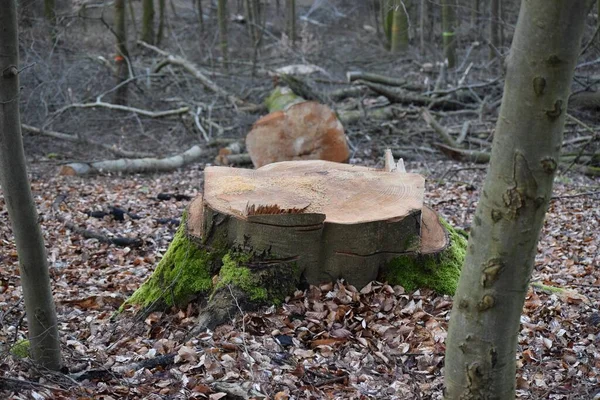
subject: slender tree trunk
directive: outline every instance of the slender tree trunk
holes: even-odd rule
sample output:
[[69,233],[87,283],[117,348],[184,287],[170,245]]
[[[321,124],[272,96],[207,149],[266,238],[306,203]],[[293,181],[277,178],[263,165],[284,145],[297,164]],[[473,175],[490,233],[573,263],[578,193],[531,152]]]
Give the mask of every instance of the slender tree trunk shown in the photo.
[[154,13],[155,15],[154,6],[154,0],[142,0],[142,26],[141,37],[143,41],[150,44],[154,44]]
[[254,0],[245,0],[244,3],[246,14],[247,21],[248,31],[252,45],[257,41],[256,23],[256,19],[254,15],[254,8],[252,2]]
[[442,27],[443,49],[444,58],[448,63],[448,68],[454,68],[456,64],[456,41],[455,32],[456,18],[454,6],[452,0],[442,0]]
[[540,232],[551,195],[553,179],[558,165],[567,104],[574,69],[579,52],[586,14],[591,0],[529,0],[522,2],[511,54],[508,63],[504,95],[495,133],[490,166],[473,222],[465,263],[454,300],[447,342],[445,373],[445,399],[515,399],[515,359],[520,317],[532,270]]
[[226,70],[228,67],[228,49],[227,26],[227,0],[218,0],[217,9],[217,14],[219,33],[220,45],[222,56],[223,62],[223,66]]
[[199,22],[201,32],[204,32],[203,11],[202,4],[202,0],[196,0],[196,4]]
[[51,288],[46,253],[36,211],[27,176],[20,124],[19,105],[18,48],[16,2],[12,0],[2,1],[0,16],[0,72],[0,147],[0,181],[12,226],[18,253],[21,282],[24,296],[32,360],[40,365],[51,370],[59,370],[61,366],[61,357],[56,314]]
[[429,12],[428,0],[421,0],[420,3],[420,46],[421,56],[424,56],[426,51],[426,36],[425,34],[427,29],[428,23],[427,21],[429,16],[428,14]]
[[156,44],[159,45],[162,41],[164,34],[166,11],[166,0],[158,0],[159,8],[159,22],[156,41]]
[[[117,43],[116,47],[117,51],[116,61],[117,67],[117,86],[129,78],[128,58],[127,42],[126,19],[126,9],[125,4],[126,0],[115,0],[115,33],[117,37]],[[115,92],[115,103],[123,105],[127,103],[127,85],[123,83]]]
[[480,5],[480,1],[478,0],[472,0],[472,3],[471,8],[472,6],[471,15],[471,24],[473,31],[478,33],[479,32],[478,27],[479,23]]
[[401,53],[408,50],[409,42],[409,31],[408,0],[396,0],[394,6],[392,23],[391,42],[390,49],[392,53]]
[[294,44],[296,40],[296,4],[295,0],[286,0],[286,30],[290,41]]
[[51,40],[54,41],[56,40],[56,5],[55,0],[44,0],[44,14],[49,25],[50,29]]
[[137,28],[136,17],[133,6],[133,0],[127,0],[128,4],[130,21],[132,25],[134,33],[134,38],[137,38],[138,30]]
[[491,0],[490,5],[490,59],[494,59],[499,52],[500,44],[499,18],[500,4],[500,0]]

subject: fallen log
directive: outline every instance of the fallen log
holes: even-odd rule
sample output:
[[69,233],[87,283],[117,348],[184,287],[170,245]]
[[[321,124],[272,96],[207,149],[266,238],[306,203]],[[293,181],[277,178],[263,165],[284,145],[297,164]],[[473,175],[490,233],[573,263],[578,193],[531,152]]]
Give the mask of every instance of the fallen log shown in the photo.
[[405,90],[399,87],[392,87],[367,81],[357,81],[361,84],[367,87],[376,93],[386,97],[390,102],[395,103],[412,104],[416,106],[426,106],[432,109],[455,110],[459,110],[471,108],[469,105],[447,98],[433,98]]
[[391,77],[373,73],[358,71],[350,71],[346,73],[348,82],[364,81],[391,86],[401,87],[408,90],[413,91],[422,91],[426,88],[424,85],[416,84],[403,79]]
[[198,146],[194,146],[180,154],[161,159],[157,158],[125,159],[109,160],[93,162],[86,162],[70,163],[62,166],[60,170],[60,175],[79,176],[98,174],[117,173],[128,174],[133,173],[156,172],[165,172],[172,171],[199,160],[202,155],[202,149]]
[[214,327],[242,310],[254,309],[260,305],[279,303],[301,285],[316,284],[341,278],[360,288],[375,278],[402,285],[408,290],[429,287],[441,293],[451,293],[455,290],[466,247],[466,238],[453,229],[431,209],[423,205],[424,179],[421,175],[386,171],[323,161],[292,161],[270,164],[256,170],[216,167],[206,167],[204,193],[189,205],[171,245],[152,275],[127,301],[122,308],[138,304],[145,310],[167,306],[184,306],[193,299],[205,305],[200,314],[195,332]]

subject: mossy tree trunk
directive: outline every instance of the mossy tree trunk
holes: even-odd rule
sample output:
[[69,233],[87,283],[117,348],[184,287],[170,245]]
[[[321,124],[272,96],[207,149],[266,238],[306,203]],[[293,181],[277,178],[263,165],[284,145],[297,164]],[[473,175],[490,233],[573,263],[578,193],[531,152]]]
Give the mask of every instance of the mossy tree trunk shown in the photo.
[[495,134],[490,166],[474,218],[468,249],[452,311],[447,343],[445,371],[445,399],[515,399],[515,359],[520,317],[536,253],[538,239],[551,194],[553,179],[558,165],[567,104],[573,72],[579,52],[586,14],[591,4],[590,0],[529,0],[522,2],[511,54],[508,63],[504,95]]
[[408,51],[409,41],[409,23],[408,6],[409,8],[408,0],[395,0],[393,10],[393,14],[391,32],[391,40],[390,49],[392,53],[402,53]]
[[456,64],[456,38],[455,34],[456,18],[454,5],[452,0],[442,0],[442,28],[443,50],[444,59],[448,64],[448,68],[454,68]]
[[150,44],[154,44],[154,38],[155,40],[154,31],[154,13],[155,15],[154,6],[154,0],[142,0],[142,20],[141,37],[143,41]]
[[0,72],[0,147],[0,183],[14,234],[19,260],[20,277],[22,286],[28,325],[32,359],[41,366],[53,370],[59,370],[62,365],[55,307],[51,289],[46,252],[35,206],[28,181],[22,140],[19,107],[19,70],[16,1],[11,0],[3,2],[0,14]]
[[217,7],[217,14],[220,46],[221,50],[223,63],[223,66],[226,70],[228,67],[228,38],[227,21],[228,17],[227,10],[227,0],[218,0]]
[[126,18],[126,9],[125,4],[126,0],[115,0],[115,32],[117,39],[117,46],[116,44],[117,54],[116,60],[117,68],[117,85],[121,84],[115,92],[115,103],[123,105],[127,103],[127,84],[122,83],[127,80],[129,76],[127,43]]

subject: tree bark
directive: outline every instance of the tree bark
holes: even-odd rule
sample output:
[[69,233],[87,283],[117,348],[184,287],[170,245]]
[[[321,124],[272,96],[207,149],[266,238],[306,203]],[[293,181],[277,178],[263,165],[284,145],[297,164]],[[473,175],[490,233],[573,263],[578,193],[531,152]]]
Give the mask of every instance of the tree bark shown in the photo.
[[491,0],[490,5],[490,56],[489,54],[490,59],[494,59],[499,52],[500,44],[500,31],[499,27],[500,9],[500,0]]
[[227,0],[218,0],[217,14],[219,34],[220,45],[223,61],[223,66],[226,70],[228,67],[228,50],[227,27]]
[[539,235],[551,194],[553,180],[558,164],[570,85],[580,46],[586,13],[591,5],[591,0],[529,0],[522,3],[508,66],[503,100],[494,138],[491,162],[474,219],[466,258],[453,306],[447,342],[445,373],[445,399],[515,399],[515,356],[521,312],[533,266]]
[[117,37],[117,55],[116,59],[117,71],[117,85],[122,84],[115,92],[115,103],[123,105],[127,104],[127,85],[122,83],[127,80],[129,76],[127,43],[126,16],[125,0],[115,0],[115,33]]
[[444,58],[448,64],[448,68],[454,68],[456,64],[456,45],[455,28],[456,20],[455,11],[451,0],[442,0],[442,25],[443,47]]
[[196,4],[197,11],[198,15],[198,20],[200,27],[201,32],[204,32],[203,10],[202,5],[202,0],[195,0]]
[[43,367],[53,370],[59,370],[62,364],[58,334],[56,312],[50,284],[48,266],[42,233],[37,222],[38,218],[27,176],[20,124],[19,106],[18,45],[16,1],[3,1],[0,16],[1,33],[0,38],[0,100],[0,184],[3,190],[7,210],[12,224],[19,260],[20,273],[28,324],[31,354],[34,361]]
[[141,36],[143,41],[150,44],[154,44],[154,15],[155,13],[154,8],[154,4],[153,0],[142,0],[142,29]]
[[159,22],[156,41],[156,44],[159,45],[161,44],[164,34],[165,23],[166,13],[166,0],[158,0],[159,8]]
[[286,0],[286,30],[290,41],[294,44],[296,40],[296,4],[295,0]]
[[48,24],[49,24],[51,40],[55,42],[56,36],[56,7],[55,0],[44,0],[44,13]]

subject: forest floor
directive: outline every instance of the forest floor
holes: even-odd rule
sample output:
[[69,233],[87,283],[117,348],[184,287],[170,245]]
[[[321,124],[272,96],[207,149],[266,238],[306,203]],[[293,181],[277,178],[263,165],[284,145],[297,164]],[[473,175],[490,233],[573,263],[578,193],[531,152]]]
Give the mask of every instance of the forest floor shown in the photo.
[[[34,195],[47,248],[67,374],[37,370],[27,358],[20,358],[12,346],[27,337],[17,254],[1,191],[0,207],[0,397],[19,399],[260,399],[441,399],[445,343],[452,299],[426,290],[411,292],[376,281],[359,291],[342,281],[298,291],[281,306],[232,316],[232,322],[192,338],[188,337],[198,314],[197,305],[139,316],[131,309],[116,317],[117,308],[150,275],[171,241],[186,205],[202,190],[204,166],[212,164],[218,149],[209,146],[187,117],[154,119],[102,109],[62,109],[66,104],[90,102],[114,86],[113,77],[98,56],[110,59],[113,40],[95,14],[84,29],[82,22],[64,25],[64,36],[50,52],[42,45],[35,27],[22,32],[23,64],[34,66],[23,73],[23,123],[78,135],[131,150],[163,156],[178,153],[200,142],[204,153],[203,160],[171,173],[133,175],[61,176],[56,173],[61,165],[72,160],[97,160],[115,158],[106,150],[31,134],[24,135]],[[531,286],[527,294],[519,332],[517,395],[524,399],[593,399],[600,389],[600,179],[569,171],[559,173],[540,240]],[[326,72],[306,79],[322,91],[344,87],[347,70],[361,70],[402,77],[432,88],[439,70],[429,71],[422,65],[442,58],[433,44],[425,57],[415,54],[400,58],[385,51],[377,40],[367,10],[337,2],[343,17],[323,8],[311,16],[323,24],[301,23],[301,44],[294,49],[279,38],[278,25],[272,26],[256,62],[258,73],[252,74],[252,48],[245,42],[246,26],[231,23],[232,47],[230,71],[226,74],[219,68],[214,31],[208,19],[205,35],[190,29],[195,20],[190,5],[175,2],[179,16],[173,16],[166,49],[212,71],[216,83],[258,105],[274,87],[273,78],[265,71],[292,64],[316,64]],[[406,155],[407,170],[426,176],[425,201],[455,226],[468,230],[485,174],[485,166],[449,160],[433,146],[437,134],[420,118],[418,106],[402,105],[393,119],[376,121],[364,118],[345,127],[352,149],[351,163],[382,167],[382,150],[389,146]],[[128,105],[155,111],[193,104],[216,138],[243,138],[260,114],[243,113],[208,92],[180,71],[170,67],[164,74],[131,87]],[[454,134],[472,117],[470,150],[487,150],[497,115],[501,86],[484,93],[495,107],[473,113],[435,113],[437,119]],[[451,90],[464,75],[466,84],[490,83],[501,75],[487,59],[487,50],[472,48],[470,74],[467,61],[447,79]],[[566,128],[567,151],[577,151],[588,131],[570,120]],[[136,71],[147,71],[160,59],[138,47],[134,51]],[[600,126],[598,112],[572,110],[573,115],[590,127]],[[385,100],[371,93],[343,107],[368,108]],[[121,220],[110,215],[97,219],[90,214],[116,207],[130,212]],[[128,246],[85,237],[85,230],[105,239],[134,238]],[[577,77],[579,90],[594,72],[581,67]],[[459,58],[464,57],[472,41],[465,30]],[[583,61],[599,57],[600,46],[592,46]]]

